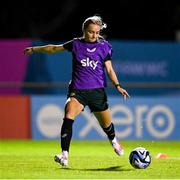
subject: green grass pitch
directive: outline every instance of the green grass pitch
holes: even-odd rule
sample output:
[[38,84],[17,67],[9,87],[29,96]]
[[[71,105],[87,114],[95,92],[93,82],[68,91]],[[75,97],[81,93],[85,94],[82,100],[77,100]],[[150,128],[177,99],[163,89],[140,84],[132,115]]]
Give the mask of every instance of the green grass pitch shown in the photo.
[[[0,140],[0,178],[3,179],[71,179],[180,179],[180,141],[129,141],[122,140],[125,151],[124,156],[120,157],[115,154],[108,141],[72,141],[70,152],[69,163],[68,167],[62,168],[59,164],[54,162],[53,158],[55,154],[59,153],[60,149],[58,140],[38,140],[34,141],[28,140],[20,141],[12,140]],[[134,169],[129,163],[128,157],[132,149],[139,146],[147,148],[150,152],[152,156],[152,161],[150,165],[147,169]],[[168,155],[168,158],[164,159],[157,159],[156,157],[157,153],[164,153]]]

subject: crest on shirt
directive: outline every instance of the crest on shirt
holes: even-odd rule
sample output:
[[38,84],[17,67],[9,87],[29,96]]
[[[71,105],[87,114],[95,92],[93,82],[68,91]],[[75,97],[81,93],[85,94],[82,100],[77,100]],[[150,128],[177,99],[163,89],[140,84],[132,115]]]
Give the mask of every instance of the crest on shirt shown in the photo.
[[87,48],[87,51],[90,52],[95,52],[96,50],[96,48],[91,49]]

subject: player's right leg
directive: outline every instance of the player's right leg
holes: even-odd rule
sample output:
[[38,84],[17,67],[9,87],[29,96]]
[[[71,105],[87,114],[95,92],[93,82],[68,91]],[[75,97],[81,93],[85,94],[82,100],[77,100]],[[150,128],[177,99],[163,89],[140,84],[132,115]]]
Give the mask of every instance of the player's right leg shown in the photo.
[[55,155],[54,160],[59,163],[63,166],[67,166],[68,164],[68,157],[70,144],[72,136],[73,128],[73,123],[76,116],[79,115],[82,110],[83,110],[84,106],[78,102],[75,98],[71,97],[67,100],[65,108],[65,116],[63,120],[63,123],[61,129],[61,147],[62,151],[61,154],[57,155]]

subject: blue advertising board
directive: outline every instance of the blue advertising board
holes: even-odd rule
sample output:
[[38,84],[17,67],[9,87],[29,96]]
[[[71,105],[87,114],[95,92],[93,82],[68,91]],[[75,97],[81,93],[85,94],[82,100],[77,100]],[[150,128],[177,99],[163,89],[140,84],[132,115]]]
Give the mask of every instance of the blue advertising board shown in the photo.
[[180,76],[178,76],[176,71],[180,64],[180,44],[175,42],[147,41],[112,41],[113,51],[113,59],[114,67],[116,71],[119,76],[123,81],[138,82],[170,82],[180,82]]
[[[119,139],[130,139],[163,140],[180,140],[180,135],[179,131],[180,125],[179,116],[180,118],[180,97],[135,97],[125,101],[121,97],[113,96],[109,96],[109,104],[111,110],[112,120],[115,126],[116,134]],[[56,139],[60,137],[60,130],[62,123],[64,114],[63,110],[66,97],[62,96],[32,96],[31,101],[31,109],[32,139]],[[84,111],[75,119],[73,134],[73,139],[105,139],[106,137],[105,133],[103,132],[93,114],[89,110],[87,106]]]

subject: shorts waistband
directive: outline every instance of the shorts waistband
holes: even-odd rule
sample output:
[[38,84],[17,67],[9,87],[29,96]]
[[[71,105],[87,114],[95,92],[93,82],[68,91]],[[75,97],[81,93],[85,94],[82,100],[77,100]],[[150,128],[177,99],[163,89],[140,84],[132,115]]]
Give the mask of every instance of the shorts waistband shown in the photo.
[[92,89],[70,89],[70,91],[81,92],[89,92],[97,90],[104,90],[104,88],[96,88]]

